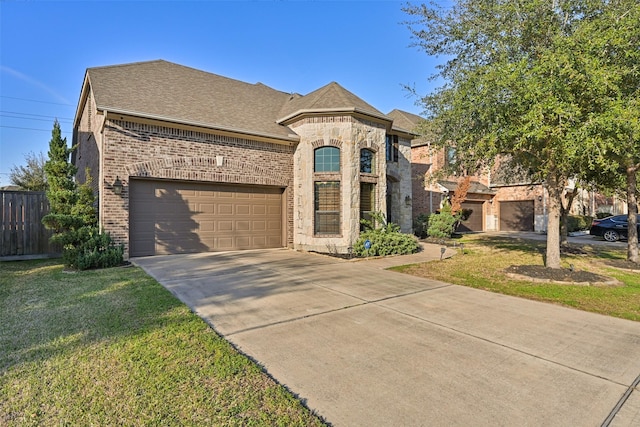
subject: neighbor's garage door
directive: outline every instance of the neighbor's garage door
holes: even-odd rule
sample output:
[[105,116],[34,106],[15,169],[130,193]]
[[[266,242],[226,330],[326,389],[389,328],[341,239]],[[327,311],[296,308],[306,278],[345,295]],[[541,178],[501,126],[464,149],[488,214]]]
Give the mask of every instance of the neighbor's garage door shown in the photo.
[[266,187],[254,187],[163,181],[131,180],[130,195],[130,255],[135,256],[247,249],[275,248],[283,246],[282,241],[282,189]]
[[483,231],[483,202],[478,202],[466,201],[461,204],[461,208],[467,212],[465,213],[470,213],[467,219],[461,222],[455,231],[460,232]]
[[500,201],[500,231],[534,231],[534,200],[527,200],[525,201]]

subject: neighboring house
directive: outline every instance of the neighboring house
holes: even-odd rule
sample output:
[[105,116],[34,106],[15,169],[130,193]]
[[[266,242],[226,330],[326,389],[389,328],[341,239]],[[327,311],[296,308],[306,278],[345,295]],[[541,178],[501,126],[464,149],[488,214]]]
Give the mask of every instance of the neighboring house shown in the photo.
[[77,146],[71,161],[78,167],[78,181],[85,181],[85,168],[89,168],[99,209],[99,225],[119,243],[124,243],[127,256],[288,247],[310,251],[347,253],[360,235],[360,220],[374,211],[382,211],[405,232],[411,232],[412,222],[410,159],[412,134],[409,127],[397,124],[393,115],[386,115],[334,82],[306,95],[284,93],[260,83],[247,83],[160,60],[87,69],[74,122],[73,144]]
[[[461,207],[471,215],[459,225],[458,231],[527,231],[546,232],[548,193],[541,183],[533,183],[523,175],[519,177],[506,167],[498,165],[492,171],[472,176],[467,196]],[[433,175],[445,166],[454,154],[442,149],[437,150],[432,148],[429,141],[424,138],[417,138],[412,141],[412,149],[413,217],[437,212],[445,199],[453,196],[461,179],[455,176],[437,180]],[[625,208],[613,199],[606,198],[594,191],[580,190],[573,203],[571,213],[575,214],[595,216],[597,212],[619,213]],[[414,129],[423,119],[419,116],[404,112],[391,112],[390,115],[406,129]]]

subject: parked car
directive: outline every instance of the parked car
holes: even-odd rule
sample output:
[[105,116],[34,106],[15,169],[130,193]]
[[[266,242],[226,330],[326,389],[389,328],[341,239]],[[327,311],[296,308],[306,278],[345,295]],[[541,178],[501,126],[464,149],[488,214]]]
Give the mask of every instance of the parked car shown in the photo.
[[[611,216],[606,218],[593,220],[590,229],[590,235],[603,237],[607,241],[614,242],[620,239],[626,239],[628,231],[628,216],[626,215],[621,215]],[[637,217],[637,228],[640,236],[640,214]]]

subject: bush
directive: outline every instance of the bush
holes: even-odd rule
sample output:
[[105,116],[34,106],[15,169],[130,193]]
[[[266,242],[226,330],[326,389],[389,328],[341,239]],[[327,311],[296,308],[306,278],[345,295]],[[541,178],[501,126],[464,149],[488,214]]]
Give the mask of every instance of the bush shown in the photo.
[[596,214],[596,218],[601,219],[606,218],[612,216],[612,213],[610,212],[597,212]]
[[454,231],[456,223],[459,221],[459,217],[452,214],[451,208],[447,203],[441,208],[440,213],[429,216],[428,228],[427,232],[430,237],[439,238],[450,238]]
[[96,227],[90,227],[86,226],[74,231],[65,233],[65,241],[63,242],[63,258],[64,264],[68,267],[80,270],[84,270],[92,268],[105,268],[117,266],[123,264],[124,247],[113,243],[109,233],[100,233]]
[[567,218],[567,232],[572,232],[585,230],[589,229],[594,218],[590,216],[576,215],[569,215]]
[[428,224],[430,215],[423,213],[414,218],[413,224],[414,234],[419,238],[423,238],[427,237],[428,233]]
[[[398,225],[393,223],[387,223],[382,213],[372,213],[373,221],[361,220],[361,223],[365,226],[365,231],[361,233],[353,248],[355,255],[361,257],[374,256],[398,255],[416,253],[419,249],[419,245],[416,239],[413,235],[401,233]],[[371,244],[369,249],[365,249],[365,242],[368,240]]]

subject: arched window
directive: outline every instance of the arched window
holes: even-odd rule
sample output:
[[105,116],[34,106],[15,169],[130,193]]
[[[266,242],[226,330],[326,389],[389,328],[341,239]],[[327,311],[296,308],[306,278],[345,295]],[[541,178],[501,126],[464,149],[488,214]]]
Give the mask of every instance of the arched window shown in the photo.
[[360,173],[375,173],[375,152],[368,149],[362,149],[360,153]]
[[336,172],[340,171],[340,152],[339,148],[329,146],[327,147],[322,147],[315,150],[314,155],[314,172]]

